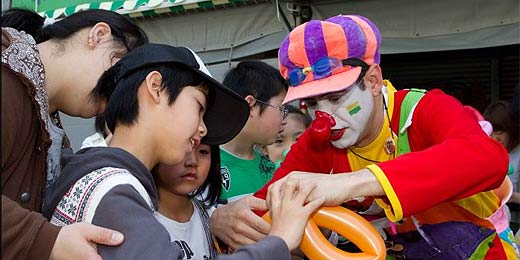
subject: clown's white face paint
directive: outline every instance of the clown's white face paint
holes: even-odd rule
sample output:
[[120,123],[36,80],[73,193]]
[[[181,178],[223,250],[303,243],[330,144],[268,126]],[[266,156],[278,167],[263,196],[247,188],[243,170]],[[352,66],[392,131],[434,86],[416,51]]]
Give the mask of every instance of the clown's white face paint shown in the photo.
[[327,94],[320,98],[309,98],[305,100],[309,109],[310,114],[314,116],[314,111],[319,110],[331,114],[334,118],[336,125],[332,127],[331,136],[330,140],[333,146],[339,149],[344,149],[350,147],[359,143],[367,131],[368,122],[372,114],[374,107],[374,98],[368,87],[362,90],[359,86],[355,85],[346,90]]

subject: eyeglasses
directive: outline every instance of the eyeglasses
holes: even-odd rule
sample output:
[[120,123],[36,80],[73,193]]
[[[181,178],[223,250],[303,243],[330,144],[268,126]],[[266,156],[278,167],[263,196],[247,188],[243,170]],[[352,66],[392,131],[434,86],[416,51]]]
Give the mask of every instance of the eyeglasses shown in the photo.
[[330,76],[333,72],[338,70],[348,65],[349,66],[361,67],[362,69],[360,75],[360,79],[369,67],[364,61],[356,58],[350,58],[342,60],[335,58],[324,57],[320,59],[315,63],[308,67],[296,67],[290,71],[287,79],[290,85],[294,87],[300,85],[306,78],[308,73],[312,72],[314,76],[314,79],[321,79]]
[[284,105],[280,106],[275,106],[266,102],[262,101],[257,99],[256,101],[262,104],[275,108],[279,110],[282,116],[282,119],[285,119],[288,115],[289,111],[288,110]]

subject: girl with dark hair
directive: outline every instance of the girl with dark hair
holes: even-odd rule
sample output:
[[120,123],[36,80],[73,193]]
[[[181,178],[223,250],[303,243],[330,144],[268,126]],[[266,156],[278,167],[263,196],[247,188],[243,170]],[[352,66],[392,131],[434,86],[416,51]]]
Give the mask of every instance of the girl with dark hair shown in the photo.
[[201,144],[188,154],[182,163],[171,165],[159,164],[152,170],[159,194],[159,206],[158,211],[155,215],[158,221],[165,226],[170,236],[170,240],[178,244],[184,250],[184,259],[215,259],[217,254],[211,235],[209,227],[210,219],[208,211],[212,205],[216,204],[221,192],[220,162],[219,145],[214,145]]
[[96,255],[94,243],[117,244],[123,240],[121,234],[115,233],[119,239],[115,242],[110,241],[113,232],[84,224],[74,225],[61,229],[48,223],[41,213],[43,200],[60,172],[61,147],[68,147],[68,141],[59,119],[58,111],[69,115],[88,118],[102,113],[113,89],[102,87],[95,88],[99,76],[128,52],[149,41],[144,32],[130,19],[117,13],[104,10],[91,10],[78,12],[54,23],[31,11],[14,9],[2,13],[2,155],[2,226],[3,230],[2,247],[10,249],[2,251],[2,259],[45,259],[49,258],[78,259]]

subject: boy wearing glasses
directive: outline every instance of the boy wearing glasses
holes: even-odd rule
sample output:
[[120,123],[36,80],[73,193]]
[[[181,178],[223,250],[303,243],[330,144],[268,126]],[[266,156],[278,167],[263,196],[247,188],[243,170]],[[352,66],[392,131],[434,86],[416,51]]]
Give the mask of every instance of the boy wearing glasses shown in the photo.
[[[273,179],[255,195],[265,200],[268,185],[276,181],[310,183],[318,185],[310,197],[325,197],[327,206],[345,205],[372,221],[376,219],[387,246],[387,255],[393,259],[517,259],[518,250],[507,222],[504,205],[510,195],[507,191],[509,180],[505,177],[508,166],[506,151],[484,133],[475,118],[466,111],[460,102],[438,90],[396,90],[389,81],[383,79],[379,51],[381,36],[376,26],[366,18],[358,15],[339,15],[323,21],[314,20],[296,27],[282,43],[279,52],[280,73],[291,82],[283,104],[300,98],[304,101],[315,119],[311,126],[299,139],[275,173]],[[214,213],[214,217],[225,217],[238,213],[224,208]],[[239,218],[227,218],[235,225],[249,222]],[[238,241],[236,237],[244,234],[236,234],[234,238],[223,238]],[[221,237],[229,234],[216,234]]]
[[221,203],[230,202],[252,194],[263,186],[271,179],[276,165],[258,150],[254,149],[255,144],[266,145],[274,143],[279,133],[283,131],[282,121],[287,116],[287,109],[282,105],[287,89],[287,83],[276,69],[261,61],[242,61],[234,68],[227,72],[223,84],[237,93],[245,99],[250,107],[249,117],[245,126],[233,140],[221,146],[221,172],[223,188],[221,198]]

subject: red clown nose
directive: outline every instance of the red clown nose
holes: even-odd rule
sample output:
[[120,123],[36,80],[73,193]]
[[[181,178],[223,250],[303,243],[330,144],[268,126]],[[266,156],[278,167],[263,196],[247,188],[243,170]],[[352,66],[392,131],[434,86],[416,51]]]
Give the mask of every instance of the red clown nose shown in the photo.
[[333,117],[329,114],[325,112],[321,111],[315,111],[315,118],[310,126],[310,131],[311,139],[313,144],[313,148],[317,150],[321,150],[329,143],[331,133],[331,129],[336,123]]

